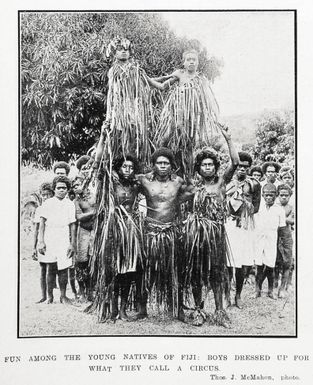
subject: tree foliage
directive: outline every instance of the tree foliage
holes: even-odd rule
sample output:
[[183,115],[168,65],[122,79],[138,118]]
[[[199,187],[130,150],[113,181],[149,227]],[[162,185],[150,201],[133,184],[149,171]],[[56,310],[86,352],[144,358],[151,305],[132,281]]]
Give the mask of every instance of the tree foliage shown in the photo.
[[[209,59],[206,50],[202,48],[198,41],[179,38],[173,33],[160,14],[152,13],[23,13],[20,20],[21,32],[21,79],[22,133],[22,158],[24,162],[31,161],[48,168],[54,160],[68,160],[71,156],[84,154],[95,142],[99,134],[101,125],[106,113],[107,73],[112,63],[105,56],[105,50],[110,40],[117,35],[125,36],[134,43],[135,57],[150,76],[158,76],[170,73],[176,68],[181,67],[182,52],[188,48],[196,48],[199,52],[200,69],[212,81],[220,74],[221,62],[213,57]],[[156,112],[160,107],[160,98],[154,98]]]
[[275,112],[268,112],[262,115],[257,122],[257,129],[256,133],[257,139],[253,150],[255,158],[262,162],[272,158],[281,163],[292,164],[294,160],[295,127],[294,126],[294,114],[290,111],[279,111]]

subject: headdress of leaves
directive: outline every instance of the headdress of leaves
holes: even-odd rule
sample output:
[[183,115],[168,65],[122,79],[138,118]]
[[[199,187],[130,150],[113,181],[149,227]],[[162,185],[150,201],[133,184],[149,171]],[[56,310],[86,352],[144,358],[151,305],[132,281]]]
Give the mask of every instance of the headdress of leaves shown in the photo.
[[133,54],[133,46],[131,42],[127,39],[123,37],[116,36],[109,44],[106,50],[106,57],[109,58],[113,56],[116,52],[118,46],[120,46],[127,50],[129,50],[131,55]]

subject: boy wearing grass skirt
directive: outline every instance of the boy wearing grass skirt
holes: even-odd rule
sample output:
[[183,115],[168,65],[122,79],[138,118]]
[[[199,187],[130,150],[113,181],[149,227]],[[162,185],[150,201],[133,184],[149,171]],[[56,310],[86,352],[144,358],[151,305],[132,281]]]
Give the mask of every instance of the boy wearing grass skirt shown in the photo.
[[110,131],[107,133],[110,135],[112,144],[112,153],[115,155],[120,152],[124,154],[135,154],[140,161],[148,161],[151,155],[150,148],[149,135],[152,129],[151,125],[153,113],[151,98],[150,86],[155,87],[160,89],[164,89],[164,85],[148,77],[145,72],[136,61],[131,58],[133,51],[132,43],[128,39],[117,37],[109,43],[106,51],[107,57],[113,57],[114,59],[112,66],[108,72],[108,88],[106,117],[105,124],[110,121]]
[[193,170],[192,166],[193,160],[193,150],[198,145],[208,144],[211,140],[213,135],[218,133],[217,121],[218,113],[218,106],[213,93],[211,89],[209,80],[203,75],[197,71],[198,67],[198,53],[194,50],[188,50],[183,53],[183,69],[176,70],[170,75],[155,80],[168,79],[163,85],[172,85],[160,116],[159,124],[153,141],[160,146],[166,146],[172,149],[176,156],[178,165],[184,175],[191,177]]
[[142,233],[137,201],[140,186],[134,175],[139,169],[137,157],[130,155],[120,155],[113,159],[112,170],[103,169],[104,174],[112,174],[105,180],[109,183],[105,185],[100,181],[99,187],[103,195],[98,194],[98,206],[95,229],[95,238],[94,251],[91,263],[91,271],[97,280],[96,297],[94,303],[85,311],[89,312],[98,309],[98,317],[100,322],[112,321],[114,322],[118,319],[125,321],[129,320],[126,310],[127,302],[132,281],[136,281],[138,288],[143,287],[139,283],[142,277],[137,272],[141,265],[142,255]]
[[[228,328],[230,321],[223,307],[223,289],[228,277],[227,266],[227,251],[225,225],[226,211],[225,191],[226,185],[231,179],[239,162],[238,155],[234,147],[227,127],[219,126],[228,146],[231,159],[231,163],[223,174],[217,175],[220,164],[217,154],[209,149],[203,149],[195,158],[195,169],[197,176],[194,181],[194,193],[192,209],[187,218],[184,229],[184,236],[186,253],[185,286],[192,289],[196,310],[202,314],[203,320],[195,319],[194,326],[202,326],[206,314],[199,310],[203,308],[202,295],[202,287],[208,287],[209,282],[213,291],[216,310],[214,316],[210,318],[211,322]],[[180,313],[180,318],[185,321],[184,312]]]
[[[179,308],[182,303],[182,255],[180,247],[180,226],[178,220],[178,216],[181,202],[189,197],[188,186],[182,178],[172,172],[175,168],[174,157],[172,151],[166,148],[158,148],[152,156],[153,171],[147,174],[137,176],[141,187],[141,191],[145,197],[147,202],[147,213],[144,226],[145,252],[143,263],[145,281],[145,285],[147,292],[160,308],[177,318]],[[140,311],[138,317],[143,319],[147,314],[147,294],[143,293],[140,303]]]

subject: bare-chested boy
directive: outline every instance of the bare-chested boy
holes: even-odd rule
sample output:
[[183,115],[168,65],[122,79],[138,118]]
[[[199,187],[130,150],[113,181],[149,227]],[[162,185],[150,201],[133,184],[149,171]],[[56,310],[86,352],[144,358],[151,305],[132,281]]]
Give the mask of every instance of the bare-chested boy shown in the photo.
[[76,213],[76,218],[78,223],[77,230],[77,251],[75,261],[76,278],[79,286],[79,290],[80,300],[83,302],[87,300],[92,301],[91,282],[89,268],[89,259],[92,254],[94,237],[93,227],[96,210],[95,207],[95,197],[88,188],[83,188],[84,177],[82,175],[76,177],[72,183],[72,187],[75,193],[75,199],[74,201]]
[[[155,289],[156,297],[156,301],[158,305],[164,305],[174,316],[178,316],[178,310],[182,303],[182,297],[181,262],[179,252],[179,237],[180,233],[178,217],[180,202],[188,196],[188,187],[184,180],[173,173],[175,167],[173,152],[166,148],[160,148],[154,152],[152,156],[153,172],[143,175],[138,175],[137,178],[141,186],[141,191],[146,198],[147,206],[147,214],[145,222],[145,235],[146,257],[144,264],[145,279],[148,284],[148,290],[151,295]],[[144,318],[147,314],[147,296],[144,294],[139,304],[139,318]]]
[[277,279],[280,272],[282,275],[281,280],[281,284],[278,291],[278,298],[284,298],[286,291],[291,268],[293,264],[293,245],[292,230],[295,222],[294,207],[288,203],[292,194],[292,190],[288,184],[283,184],[278,186],[277,191],[278,199],[278,205],[284,208],[286,216],[286,227],[279,228],[278,236],[278,240],[277,257],[275,270]]

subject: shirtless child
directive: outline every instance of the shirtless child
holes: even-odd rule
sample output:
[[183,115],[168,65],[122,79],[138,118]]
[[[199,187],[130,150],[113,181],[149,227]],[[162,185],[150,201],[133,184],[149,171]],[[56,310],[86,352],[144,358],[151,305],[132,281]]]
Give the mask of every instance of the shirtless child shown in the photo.
[[75,199],[74,201],[76,213],[76,218],[78,223],[77,230],[77,252],[75,262],[76,277],[79,287],[80,300],[83,302],[92,300],[91,286],[91,282],[89,268],[89,261],[92,251],[94,238],[93,225],[96,211],[95,208],[95,197],[93,196],[88,188],[83,188],[84,176],[79,176],[74,179],[72,186],[75,193]]
[[289,277],[290,273],[293,263],[293,243],[292,232],[295,221],[295,218],[293,206],[288,203],[292,194],[292,191],[289,185],[283,184],[278,186],[277,190],[278,198],[278,204],[285,210],[286,218],[286,227],[280,228],[278,234],[277,260],[275,269],[277,279],[280,272],[282,274],[281,283],[278,292],[278,298],[284,298],[286,291]]
[[[146,198],[147,204],[147,214],[145,222],[145,236],[146,258],[144,262],[144,270],[149,294],[152,294],[155,288],[156,294],[156,301],[158,305],[163,305],[173,315],[178,317],[178,310],[182,303],[182,294],[181,263],[179,251],[179,239],[180,231],[178,222],[177,222],[179,211],[180,202],[188,197],[188,187],[184,180],[172,172],[175,167],[173,154],[168,148],[160,148],[152,154],[153,172],[143,175],[138,175],[137,178],[141,186],[141,191]],[[139,318],[145,317],[147,313],[147,296],[143,295],[139,304]]]

